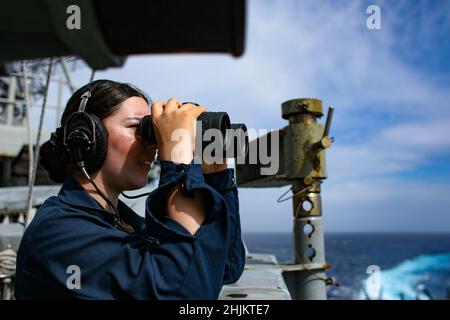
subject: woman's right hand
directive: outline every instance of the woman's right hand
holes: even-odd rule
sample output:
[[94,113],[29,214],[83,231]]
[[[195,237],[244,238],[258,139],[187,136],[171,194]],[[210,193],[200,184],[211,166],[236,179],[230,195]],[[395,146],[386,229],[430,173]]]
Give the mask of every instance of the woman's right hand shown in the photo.
[[196,130],[196,121],[200,114],[206,111],[206,108],[189,103],[182,105],[180,101],[172,98],[165,102],[156,102],[152,104],[151,109],[152,123],[155,129],[156,138],[158,146],[158,155],[161,160],[170,161],[177,163],[189,164],[192,160],[194,155]]

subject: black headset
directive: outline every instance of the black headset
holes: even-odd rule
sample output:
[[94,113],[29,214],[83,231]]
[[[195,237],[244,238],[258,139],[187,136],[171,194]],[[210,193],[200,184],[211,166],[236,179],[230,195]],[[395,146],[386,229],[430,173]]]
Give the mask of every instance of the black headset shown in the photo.
[[80,104],[78,110],[70,115],[63,127],[63,144],[66,148],[70,158],[71,162],[79,168],[84,167],[89,174],[99,170],[105,160],[107,152],[108,140],[107,131],[100,119],[96,116],[85,111],[89,99],[92,95],[92,88],[88,88],[82,95]]
[[86,106],[90,97],[92,96],[92,87],[90,87],[82,94],[80,104],[78,110],[70,115],[63,127],[63,144],[66,148],[72,163],[78,168],[94,187],[98,193],[114,210],[114,218],[117,226],[123,230],[128,232],[124,227],[118,210],[108,197],[99,189],[89,174],[100,169],[106,158],[108,143],[107,131],[99,118],[92,114],[86,112]]
[[[84,175],[94,187],[99,194],[115,211],[115,220],[117,225],[126,232],[123,226],[121,217],[117,209],[107,196],[100,190],[92,179],[89,174],[100,169],[104,162],[107,154],[108,142],[108,138],[107,131],[100,118],[90,113],[86,112],[86,107],[89,99],[93,94],[93,90],[92,85],[88,85],[88,89],[81,95],[81,99],[78,111],[72,113],[66,121],[63,128],[63,144],[66,148],[68,154],[71,161]],[[135,196],[129,196],[123,193],[121,194],[127,198],[132,199],[148,195],[150,193],[146,193]]]

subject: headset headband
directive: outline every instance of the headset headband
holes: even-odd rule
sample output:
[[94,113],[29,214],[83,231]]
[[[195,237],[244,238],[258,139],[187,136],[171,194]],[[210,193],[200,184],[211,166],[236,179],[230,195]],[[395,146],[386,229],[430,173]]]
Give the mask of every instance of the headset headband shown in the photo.
[[85,112],[85,110],[88,100],[92,95],[90,91],[88,89],[86,92],[85,91],[81,97],[81,100],[78,112]]
[[[78,114],[83,113],[87,115],[88,115],[89,120],[91,129],[90,130],[92,133],[92,141],[88,136],[88,141],[89,145],[91,145],[95,144],[96,140],[96,133],[94,120],[85,111],[88,100],[92,95],[91,91],[89,85],[89,87],[81,96],[81,101],[78,110],[79,111],[72,114],[71,114],[64,125],[63,139],[63,143],[67,148],[68,146],[67,140],[68,136],[67,129],[67,124],[70,122],[71,118],[75,117],[77,113]],[[79,130],[75,130],[76,133]]]

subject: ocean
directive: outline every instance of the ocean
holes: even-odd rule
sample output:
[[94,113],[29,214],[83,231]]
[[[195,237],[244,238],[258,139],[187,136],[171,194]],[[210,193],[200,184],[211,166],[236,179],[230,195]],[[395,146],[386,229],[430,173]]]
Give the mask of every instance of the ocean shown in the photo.
[[[326,261],[332,266],[327,271],[327,275],[336,279],[340,286],[327,286],[327,292],[328,299],[383,299],[395,300],[400,299],[442,299],[449,298],[450,292],[450,234],[360,233],[333,233],[325,235]],[[267,253],[274,254],[280,263],[293,263],[292,238],[290,233],[243,233],[243,239],[249,251],[255,253]],[[376,269],[381,271],[375,275],[371,272]]]

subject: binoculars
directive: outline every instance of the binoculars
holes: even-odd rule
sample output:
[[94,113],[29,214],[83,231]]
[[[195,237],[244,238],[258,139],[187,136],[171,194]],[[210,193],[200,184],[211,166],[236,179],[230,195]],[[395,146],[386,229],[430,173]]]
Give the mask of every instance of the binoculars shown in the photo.
[[[220,147],[211,150],[212,152],[211,157],[219,156],[225,158],[246,158],[248,153],[248,137],[246,125],[241,123],[231,124],[229,116],[226,112],[203,112],[197,119],[197,126],[201,125],[201,130],[197,130],[197,142],[201,137],[201,142],[202,152],[213,142],[217,147],[220,142]],[[155,144],[157,143],[154,129],[152,125],[152,121],[151,114],[143,117],[138,128],[143,139],[147,141],[151,144]],[[214,128],[216,135],[212,134],[208,131]],[[210,138],[215,138],[212,142]],[[215,154],[217,150],[220,154]],[[196,144],[196,150],[198,147]]]

